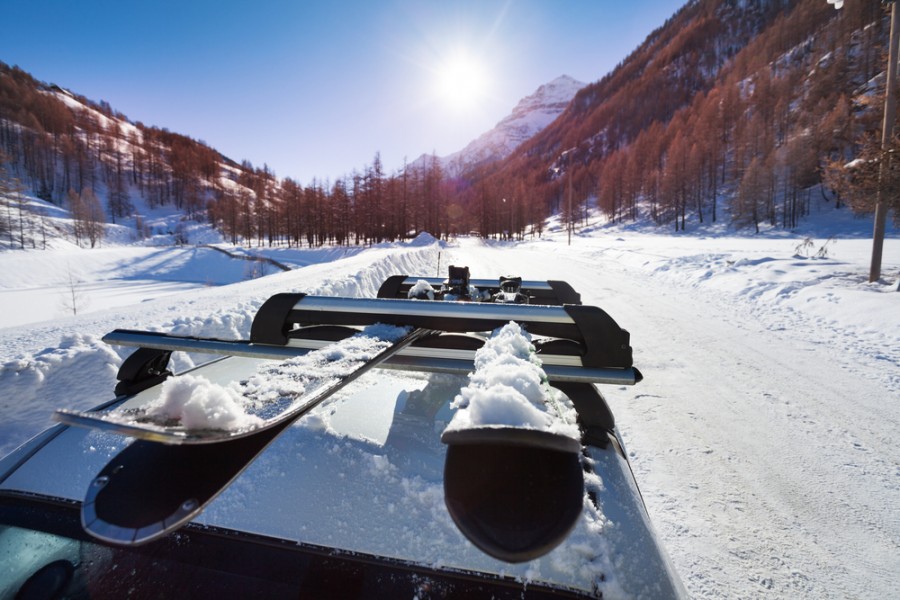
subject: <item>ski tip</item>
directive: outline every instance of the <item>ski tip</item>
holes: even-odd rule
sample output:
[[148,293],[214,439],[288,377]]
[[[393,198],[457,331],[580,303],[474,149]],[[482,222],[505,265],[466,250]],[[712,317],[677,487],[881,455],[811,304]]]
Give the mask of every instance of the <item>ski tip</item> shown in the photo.
[[79,417],[83,414],[78,412],[67,409],[55,409],[50,418],[55,422],[67,425],[79,425],[80,423]]
[[79,427],[92,430],[108,432],[127,437],[169,445],[212,443],[237,436],[230,433],[223,433],[219,430],[186,430],[154,425],[150,423],[127,422],[118,420],[106,412],[91,411],[81,412],[64,409],[57,409],[52,416],[53,420],[63,425]]
[[467,539],[486,554],[503,561],[513,563],[535,559],[549,552],[565,539],[574,526],[583,508],[584,485],[579,442],[565,436],[540,431],[509,428],[485,428],[444,433],[442,439],[448,446],[444,471],[445,504],[454,522]]
[[119,546],[137,546],[159,539],[176,530],[194,518],[202,510],[198,502],[190,500],[185,501],[169,514],[163,517],[156,517],[141,521],[136,521],[132,518],[128,518],[127,511],[120,512],[112,511],[111,515],[100,516],[99,512],[110,513],[109,507],[104,507],[103,490],[109,481],[108,476],[100,475],[90,485],[81,509],[82,526],[87,533],[104,542]]
[[88,486],[81,508],[81,519],[84,530],[92,536],[107,543],[120,546],[137,546],[161,538],[178,529],[200,514],[209,497],[204,496],[202,467],[209,464],[212,454],[204,447],[186,447],[172,446],[137,440],[116,455],[95,477]]
[[199,514],[202,508],[196,500],[186,500],[165,515],[154,514],[150,515],[134,506],[123,506],[117,502],[118,498],[106,498],[104,492],[115,474],[102,472],[91,482],[82,505],[81,514],[82,525],[85,531],[94,537],[107,543],[119,546],[138,546],[158,539],[178,529]]

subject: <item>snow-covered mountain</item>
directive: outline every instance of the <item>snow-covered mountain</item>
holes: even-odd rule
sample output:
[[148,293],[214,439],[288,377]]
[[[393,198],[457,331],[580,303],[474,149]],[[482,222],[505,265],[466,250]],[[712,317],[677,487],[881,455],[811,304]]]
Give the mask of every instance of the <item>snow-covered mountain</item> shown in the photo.
[[[442,168],[447,175],[455,176],[467,168],[488,161],[499,160],[507,156],[520,145],[542,130],[551,123],[563,112],[577,92],[586,85],[567,75],[563,75],[537,88],[535,92],[519,101],[510,114],[504,118],[492,129],[471,142],[463,149],[444,157],[439,157]],[[421,168],[428,165],[429,155],[421,155],[411,166]]]

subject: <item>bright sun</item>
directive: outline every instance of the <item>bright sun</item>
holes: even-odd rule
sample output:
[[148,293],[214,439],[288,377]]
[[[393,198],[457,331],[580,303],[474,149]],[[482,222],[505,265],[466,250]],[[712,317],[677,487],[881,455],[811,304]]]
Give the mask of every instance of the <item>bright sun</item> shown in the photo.
[[485,97],[487,85],[487,77],[480,62],[463,52],[458,52],[443,62],[437,73],[437,91],[443,103],[448,107],[455,110],[464,110],[475,106]]

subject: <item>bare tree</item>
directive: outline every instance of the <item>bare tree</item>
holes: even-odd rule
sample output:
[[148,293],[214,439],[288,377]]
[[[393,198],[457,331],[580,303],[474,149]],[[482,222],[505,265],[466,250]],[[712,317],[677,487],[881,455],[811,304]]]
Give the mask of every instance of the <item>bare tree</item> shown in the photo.
[[20,249],[25,249],[25,239],[24,235],[25,225],[25,210],[26,199],[22,194],[23,188],[18,180],[14,178],[12,182],[12,191],[17,209],[18,218],[19,240]]
[[83,310],[87,304],[82,287],[83,282],[76,277],[71,268],[71,264],[67,266],[67,279],[65,283],[62,299],[62,306],[67,312],[71,312],[73,316],[77,316],[79,310]]
[[9,242],[11,247],[13,242],[12,235],[11,213],[10,206],[11,182],[8,177],[7,171],[4,165],[7,156],[0,150],[0,201],[6,212],[6,219],[0,219],[0,235],[7,234],[10,236]]
[[83,240],[87,240],[92,248],[96,247],[102,239],[105,233],[105,222],[102,207],[99,200],[91,188],[86,188],[79,194],[70,189],[68,196],[74,227],[76,243],[80,245]]

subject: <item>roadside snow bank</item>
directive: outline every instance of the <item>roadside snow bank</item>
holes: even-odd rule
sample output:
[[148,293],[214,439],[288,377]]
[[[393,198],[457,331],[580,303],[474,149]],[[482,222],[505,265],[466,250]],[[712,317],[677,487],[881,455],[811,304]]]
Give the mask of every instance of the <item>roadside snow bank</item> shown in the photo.
[[0,425],[0,454],[4,454],[42,429],[51,425],[52,409],[63,406],[78,409],[86,409],[108,399],[116,383],[116,375],[121,362],[120,356],[96,336],[84,334],[64,335],[57,347],[45,349],[32,355],[0,364]]
[[840,357],[850,352],[871,363],[884,365],[878,376],[887,390],[900,390],[900,322],[897,315],[895,283],[884,280],[869,284],[867,276],[853,264],[842,260],[799,256],[779,257],[767,255],[753,257],[725,255],[683,257],[657,269],[654,275],[669,278],[675,285],[677,280],[704,291],[724,305],[733,305],[753,316],[767,331],[785,332],[811,343],[829,345]]
[[597,262],[614,260],[618,264],[662,282],[665,288],[688,288],[731,314],[750,315],[754,328],[829,351],[849,370],[855,370],[860,361],[880,366],[875,375],[886,391],[895,394],[900,390],[900,322],[897,309],[897,240],[887,239],[882,280],[872,283],[867,282],[871,245],[869,240],[844,239],[813,242],[809,251],[797,239],[747,238],[727,239],[727,245],[713,239],[693,238],[665,238],[669,247],[661,248],[656,237],[636,235],[611,241],[600,238],[584,240],[583,256]]
[[[208,287],[155,300],[132,294],[120,297],[110,288],[118,303],[108,309],[18,327],[0,328],[4,343],[0,351],[0,454],[4,454],[53,423],[50,418],[54,409],[61,407],[84,410],[112,399],[119,365],[131,350],[111,348],[99,339],[114,328],[143,329],[180,335],[229,339],[247,339],[258,306],[274,293],[299,290],[309,294],[374,297],[382,281],[392,275],[426,276],[434,273],[441,245],[427,235],[410,242],[387,244],[342,254],[325,252],[314,255],[304,250],[282,251],[277,259],[291,264],[291,252],[297,253],[297,262],[308,260],[328,261],[261,278],[220,287]],[[201,258],[219,253],[185,253],[190,264],[163,259],[174,251],[164,247],[151,256],[153,250],[141,249],[148,260],[134,261],[128,277],[146,278],[140,268],[152,269],[157,277],[165,277],[166,267],[182,272],[203,271],[207,263]],[[86,272],[99,272],[109,266],[109,254],[71,250]],[[169,367],[180,373],[211,357],[175,352]],[[8,260],[2,262],[4,281],[11,277],[22,279],[33,264]],[[23,310],[21,305],[0,304],[0,310]],[[34,299],[46,294],[39,289],[32,291]],[[32,306],[38,302],[30,297],[22,303]],[[105,276],[96,285],[102,287],[110,278]],[[80,331],[74,336],[60,332]],[[124,256],[133,251],[125,247]]]

